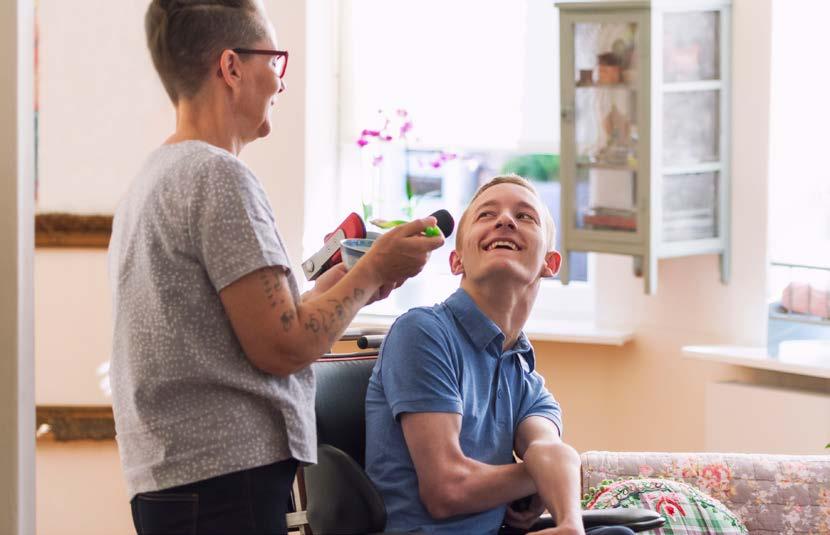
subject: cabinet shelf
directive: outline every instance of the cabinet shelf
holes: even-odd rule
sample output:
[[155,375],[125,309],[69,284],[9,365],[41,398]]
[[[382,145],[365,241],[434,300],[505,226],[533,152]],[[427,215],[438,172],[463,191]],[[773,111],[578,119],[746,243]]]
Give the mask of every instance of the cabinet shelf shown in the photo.
[[582,84],[576,83],[575,86],[578,89],[617,89],[635,91],[636,87],[629,84],[622,83],[614,84]]
[[576,165],[578,168],[595,169],[605,169],[612,170],[629,171],[636,172],[638,165],[622,164],[614,164],[598,162],[577,162]]
[[[565,258],[559,277],[565,285],[569,282],[568,254],[575,251],[631,255],[635,274],[642,277],[646,294],[657,292],[657,261],[663,258],[715,254],[720,256],[720,279],[727,284],[730,273],[730,120],[731,0],[684,0],[681,11],[668,2],[592,2],[589,9],[584,3],[561,0],[556,5],[559,10],[561,129],[560,158],[562,251]],[[600,85],[598,79],[618,82]]]

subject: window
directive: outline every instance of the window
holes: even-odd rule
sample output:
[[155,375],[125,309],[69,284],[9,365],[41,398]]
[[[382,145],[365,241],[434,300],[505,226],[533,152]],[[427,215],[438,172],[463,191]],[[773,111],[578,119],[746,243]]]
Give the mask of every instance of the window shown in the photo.
[[827,131],[830,126],[830,105],[825,90],[830,83],[830,70],[821,67],[822,55],[815,38],[822,33],[830,16],[830,4],[805,0],[773,3],[772,63],[771,71],[769,238],[771,263],[768,273],[768,300],[770,304],[769,338],[770,348],[774,355],[781,340],[830,338],[830,269],[830,169],[827,162]]
[[[559,204],[558,161],[559,142],[558,25],[556,8],[548,0],[524,0],[387,2],[383,0],[345,0],[340,7],[339,167],[339,210],[344,213],[371,204],[372,217],[401,219],[426,215],[443,207],[458,218],[479,184],[498,174],[514,171],[534,181],[558,224]],[[458,286],[458,279],[449,273],[448,255],[454,243],[452,236],[445,248],[435,252],[423,275],[407,282],[393,297],[366,310],[371,313],[398,314],[412,306],[427,305],[443,300]],[[558,281],[544,281],[534,314],[552,318],[557,312],[568,319],[587,319],[592,316],[593,297],[588,281],[589,263],[586,254],[574,254],[570,261],[576,282],[564,288]],[[374,134],[386,126],[383,136]],[[393,139],[377,141],[387,134]]]

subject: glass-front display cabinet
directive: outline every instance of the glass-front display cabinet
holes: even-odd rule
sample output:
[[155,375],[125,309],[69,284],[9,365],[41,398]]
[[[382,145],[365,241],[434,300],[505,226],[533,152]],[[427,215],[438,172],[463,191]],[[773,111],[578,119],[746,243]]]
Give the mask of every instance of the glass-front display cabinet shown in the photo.
[[636,274],[643,277],[646,293],[657,292],[657,259],[704,254],[720,254],[721,280],[726,283],[729,277],[729,84],[730,2],[709,0],[639,1],[583,1],[559,2],[561,111],[562,252],[566,259],[560,276],[563,283],[570,281],[567,258],[574,251],[632,255]]

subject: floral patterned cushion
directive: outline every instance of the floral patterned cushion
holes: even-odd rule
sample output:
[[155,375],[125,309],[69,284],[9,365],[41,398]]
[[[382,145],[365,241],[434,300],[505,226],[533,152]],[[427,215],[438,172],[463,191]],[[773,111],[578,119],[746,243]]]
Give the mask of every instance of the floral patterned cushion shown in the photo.
[[706,534],[721,534],[742,535],[748,532],[739,519],[720,502],[685,483],[660,479],[647,478],[614,481],[606,480],[598,488],[591,488],[584,498],[582,506],[586,509],[604,509],[618,507],[632,507],[649,509],[659,512],[667,522],[662,528],[653,531],[661,535],[687,534],[691,535]]
[[752,535],[830,535],[830,455],[791,455],[711,453],[623,452],[592,451],[581,454],[583,493],[589,488],[598,486],[604,480],[616,480],[620,478],[658,478],[684,482],[717,499],[739,517]]

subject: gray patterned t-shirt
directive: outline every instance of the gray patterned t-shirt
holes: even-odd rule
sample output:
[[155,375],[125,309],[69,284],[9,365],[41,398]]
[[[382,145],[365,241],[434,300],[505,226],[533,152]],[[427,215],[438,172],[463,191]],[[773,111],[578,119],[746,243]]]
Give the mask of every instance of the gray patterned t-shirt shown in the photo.
[[117,438],[130,499],[137,493],[168,488],[290,458],[305,462],[316,462],[316,440],[314,414],[314,379],[310,367],[283,379],[255,369],[245,355],[225,313],[217,292],[243,276],[266,266],[284,266],[294,298],[299,299],[297,285],[269,203],[259,181],[243,163],[227,151],[197,140],[162,146],[152,153],[117,209],[109,251],[110,282],[113,293],[114,331],[111,377]]

